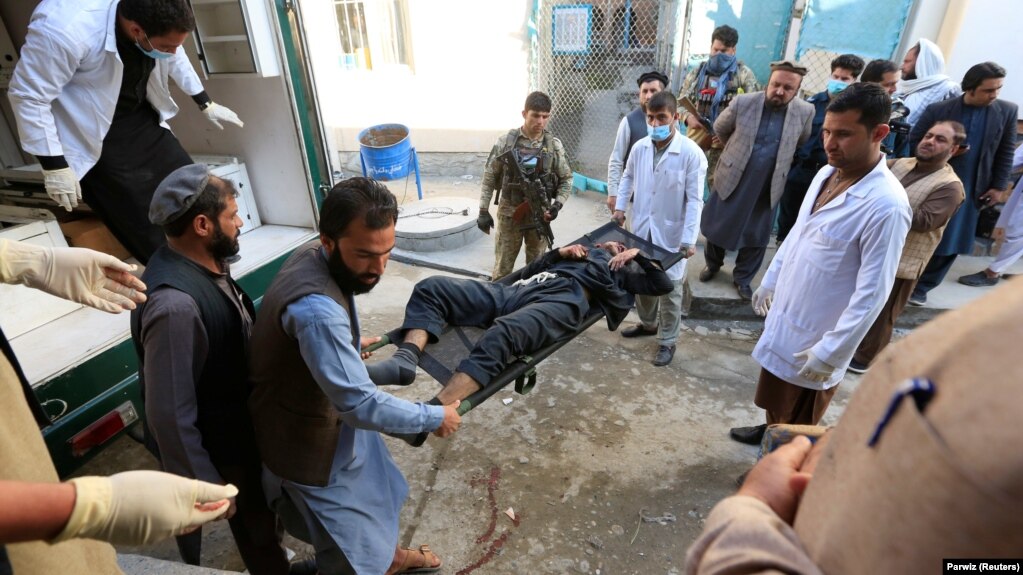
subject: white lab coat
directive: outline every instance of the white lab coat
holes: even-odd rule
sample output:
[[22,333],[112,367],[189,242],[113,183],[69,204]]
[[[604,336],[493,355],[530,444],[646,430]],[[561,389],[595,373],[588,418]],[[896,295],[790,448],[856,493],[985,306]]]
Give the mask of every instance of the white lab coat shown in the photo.
[[[618,192],[615,209],[624,212],[634,195],[632,232],[660,247],[677,252],[683,246],[695,246],[699,231],[699,220],[703,202],[703,193],[708,163],[705,154],[693,141],[677,131],[655,169],[653,164],[654,144],[649,135],[637,142],[630,153]],[[684,258],[665,272],[671,280],[680,281],[685,277],[686,262]]]
[[[766,369],[789,383],[812,389],[827,389],[839,384],[856,349],[885,304],[894,282],[900,257],[911,223],[912,212],[904,188],[881,160],[874,169],[852,187],[815,213],[810,213],[822,184],[836,170],[829,165],[821,169],[810,186],[795,224],[770,265],[761,285],[775,290],[774,301],[766,320],[764,331],[752,355]],[[823,383],[812,382],[797,375],[804,362],[792,356],[809,348],[817,358],[836,368],[831,378]]]
[[[117,0],[44,0],[31,17],[27,36],[10,85],[9,96],[14,111],[23,150],[35,156],[64,156],[77,176],[82,178],[99,159],[103,140],[111,124],[123,76],[123,65],[118,55],[115,35]],[[162,126],[169,129],[166,122],[179,111],[169,92],[169,76],[186,94],[195,95],[204,89],[184,50],[179,48],[172,58],[157,61],[147,85],[147,98],[159,114]]]

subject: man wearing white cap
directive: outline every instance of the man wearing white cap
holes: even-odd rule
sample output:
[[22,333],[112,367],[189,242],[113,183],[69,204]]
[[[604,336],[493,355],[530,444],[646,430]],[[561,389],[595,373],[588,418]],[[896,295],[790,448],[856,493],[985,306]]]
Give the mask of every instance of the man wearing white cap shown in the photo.
[[932,103],[955,97],[961,94],[960,86],[945,74],[945,62],[940,48],[931,41],[923,38],[906,52],[901,68],[902,78],[897,85],[897,91],[893,98],[902,100],[909,109],[909,114],[906,119],[910,125],[915,125],[925,108]]

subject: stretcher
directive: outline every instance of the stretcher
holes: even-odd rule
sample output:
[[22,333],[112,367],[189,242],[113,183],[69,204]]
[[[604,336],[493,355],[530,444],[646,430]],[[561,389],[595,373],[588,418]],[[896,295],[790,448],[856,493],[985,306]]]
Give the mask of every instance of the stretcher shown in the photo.
[[[461,401],[457,411],[463,415],[514,382],[516,393],[528,394],[536,384],[538,364],[605,316],[599,306],[591,306],[587,315],[570,336],[517,358],[486,386]],[[467,357],[484,332],[486,328],[446,325],[437,341],[427,345],[420,357],[419,366],[442,385],[450,379],[459,363]],[[663,249],[627,231],[614,222],[610,222],[565,245],[580,244],[589,247],[608,241],[619,241],[629,248],[639,248],[646,257],[660,261],[664,269],[668,269],[684,258],[684,254]],[[398,328],[382,336],[378,343],[368,347],[364,351],[374,351],[390,344],[398,345],[402,340],[402,330]],[[417,447],[424,443],[429,434],[425,433],[408,435],[398,434],[393,435]],[[523,267],[496,282],[505,285],[509,285],[522,278]]]

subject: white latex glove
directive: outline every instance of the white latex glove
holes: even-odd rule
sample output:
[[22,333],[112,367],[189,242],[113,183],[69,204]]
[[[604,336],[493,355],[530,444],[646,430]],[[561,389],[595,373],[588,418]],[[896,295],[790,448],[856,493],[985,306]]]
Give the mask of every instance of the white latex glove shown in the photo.
[[761,285],[752,295],[752,307],[757,316],[766,317],[767,314],[773,302],[774,290]]
[[52,542],[58,542],[73,538],[91,538],[115,544],[132,545],[148,544],[173,536],[187,533],[227,513],[229,506],[228,499],[237,495],[238,489],[232,485],[222,486],[157,471],[129,471],[106,477],[83,477],[70,480],[76,486],[76,500],[67,524]]
[[799,372],[800,376],[811,381],[821,383],[828,381],[831,377],[836,368],[822,361],[815,356],[810,349],[794,354],[795,360],[804,359],[805,363]]
[[207,119],[218,128],[222,130],[224,129],[220,121],[232,123],[242,128],[245,124],[240,120],[236,113],[224,106],[212,102],[202,111]]
[[135,309],[136,304],[146,301],[145,284],[130,273],[136,266],[125,263],[110,255],[84,248],[52,248],[0,239],[0,279],[3,283],[20,284],[35,288],[56,296],[112,313]]
[[47,193],[52,200],[69,212],[78,205],[79,200],[81,200],[81,187],[75,174],[71,167],[54,170],[43,170],[45,188]]

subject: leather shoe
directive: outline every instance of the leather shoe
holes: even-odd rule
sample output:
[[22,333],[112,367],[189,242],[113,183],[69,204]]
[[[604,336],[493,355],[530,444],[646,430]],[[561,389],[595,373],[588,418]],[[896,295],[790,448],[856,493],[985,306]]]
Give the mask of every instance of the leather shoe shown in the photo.
[[659,367],[668,365],[672,360],[676,349],[676,345],[668,346],[664,346],[660,346],[652,364]]
[[984,270],[976,273],[962,276],[958,278],[958,283],[972,287],[986,287],[995,285],[1000,281],[1000,276],[990,277]]
[[709,281],[715,277],[719,270],[719,268],[704,267],[699,274],[699,281],[704,282]]
[[751,287],[748,285],[742,285],[735,283],[736,290],[741,299],[745,301],[751,301],[753,293]]
[[626,329],[621,332],[622,337],[629,338],[652,336],[658,333],[658,329],[647,330],[642,324],[638,324]]
[[738,427],[730,429],[729,434],[732,439],[745,444],[754,445],[759,445],[762,441],[764,435],[768,424],[761,424],[761,425],[749,427]]

